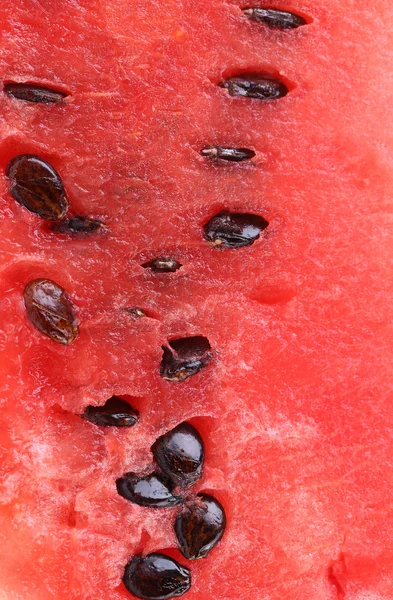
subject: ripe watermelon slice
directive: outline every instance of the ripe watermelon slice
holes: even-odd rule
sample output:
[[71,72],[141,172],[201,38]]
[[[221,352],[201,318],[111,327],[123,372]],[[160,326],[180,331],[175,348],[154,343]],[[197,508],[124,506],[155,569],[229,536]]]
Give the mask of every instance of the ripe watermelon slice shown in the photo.
[[[1,105],[1,381],[0,597],[6,600],[125,600],[132,597],[122,582],[125,565],[135,556],[161,552],[192,572],[188,600],[343,600],[391,600],[393,592],[392,516],[392,296],[393,88],[390,75],[393,51],[389,29],[393,8],[386,0],[369,3],[332,0],[242,4],[239,0],[215,1],[65,0],[61,2],[17,0],[2,4]],[[204,471],[189,493],[210,494],[225,508],[227,524],[223,537],[206,558],[190,562],[178,551],[174,524],[179,507],[156,509],[131,503],[117,493],[116,481],[128,472],[146,473],[154,469],[151,448],[158,438],[185,421],[201,434],[205,449]],[[60,212],[50,220],[26,209],[26,193],[34,209],[48,178],[16,180],[9,162],[29,154],[48,164],[65,189]],[[134,427],[103,426],[81,416],[116,395],[135,409]],[[296,14],[306,23],[285,30],[259,13],[253,7]],[[41,280],[55,282],[63,313],[50,312]],[[62,332],[57,340],[42,334],[51,326]],[[9,191],[17,183],[19,200]]]

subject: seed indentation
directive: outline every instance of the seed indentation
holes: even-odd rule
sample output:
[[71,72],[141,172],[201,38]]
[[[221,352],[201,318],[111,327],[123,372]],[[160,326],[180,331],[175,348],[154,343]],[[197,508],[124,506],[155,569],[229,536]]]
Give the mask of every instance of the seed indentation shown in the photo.
[[236,162],[241,162],[249,160],[255,157],[256,153],[252,150],[247,148],[238,148],[215,146],[205,146],[200,152],[201,155],[215,161]]
[[195,336],[168,341],[169,346],[163,346],[163,355],[160,367],[160,375],[168,381],[181,382],[197,373],[211,361],[212,357],[211,347],[209,341],[204,336]]
[[85,216],[75,216],[55,223],[51,223],[50,228],[51,231],[62,234],[75,236],[89,234],[93,233],[102,228],[103,226],[102,221]]
[[299,15],[287,11],[283,11],[275,9],[269,9],[255,7],[243,9],[243,12],[247,18],[253,21],[266,24],[270,29],[291,30],[307,24],[307,21]]
[[191,574],[189,570],[170,557],[160,553],[152,553],[144,557],[142,556],[136,556],[126,565],[123,578],[123,583],[128,591],[135,596],[144,600],[165,600],[185,594],[191,588]]
[[269,75],[253,74],[252,73],[228,78],[217,84],[222,88],[226,89],[229,95],[235,97],[243,97],[265,101],[278,99],[286,96],[289,90],[283,82]]
[[52,103],[62,103],[67,94],[66,93],[48,88],[27,83],[5,83],[3,87],[5,94],[6,94],[16,99],[34,103],[41,103],[45,104]]
[[118,427],[131,427],[137,424],[139,417],[139,411],[134,408],[127,402],[121,398],[114,395],[106,401],[105,405],[99,406],[88,406],[85,410],[82,417],[98,426],[103,426],[107,427],[111,426]]
[[141,265],[144,268],[149,268],[152,272],[159,273],[169,273],[174,272],[181,268],[182,264],[170,257],[158,257]]
[[216,247],[235,248],[239,248],[251,245],[259,238],[262,231],[267,228],[269,223],[263,217],[254,214],[240,213],[231,213],[227,211],[222,211],[207,222],[204,227],[204,236],[207,241],[212,242]]
[[140,476],[134,473],[130,472],[117,479],[116,484],[117,490],[119,494],[126,499],[140,506],[154,508],[166,508],[175,506],[182,502],[182,498],[173,494],[173,483],[166,477],[159,473],[152,473],[145,476]]

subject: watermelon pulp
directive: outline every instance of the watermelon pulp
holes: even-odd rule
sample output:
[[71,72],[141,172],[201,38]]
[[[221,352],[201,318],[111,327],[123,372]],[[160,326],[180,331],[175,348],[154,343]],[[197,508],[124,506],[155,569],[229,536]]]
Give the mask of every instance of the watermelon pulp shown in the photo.
[[[164,550],[177,558],[172,509],[156,512],[133,505],[117,495],[114,482],[124,471],[146,469],[151,463],[150,447],[158,436],[185,419],[196,425],[206,443],[206,466],[198,489],[213,493],[225,507],[228,519],[227,533],[207,559],[189,565],[194,579],[188,600],[304,600],[390,600],[393,594],[392,505],[392,209],[393,87],[390,82],[393,47],[387,25],[393,18],[391,2],[378,0],[371,5],[336,0],[277,2],[278,7],[296,9],[313,22],[292,32],[273,31],[244,19],[238,2],[64,0],[61,6],[45,0],[16,0],[0,7],[2,27],[1,80],[50,84],[70,94],[64,105],[31,105],[1,95],[1,299],[1,393],[0,595],[7,600],[122,600],[130,597],[121,582],[124,565],[134,553]],[[38,154],[59,171],[74,211],[104,220],[109,234],[76,241],[48,232],[39,218],[12,200],[4,174],[8,160],[21,153]],[[49,277],[65,287],[77,308],[81,332],[74,344],[62,348],[43,336],[27,322],[22,297],[24,286],[37,277]],[[202,226],[222,209],[260,214],[269,221],[268,234],[249,247],[219,252],[203,241]],[[172,337],[206,335],[215,354],[209,367],[183,383],[166,382],[158,375],[163,345]],[[292,89],[286,98],[268,103],[230,97],[216,85],[224,76],[261,71],[280,75]],[[114,393],[128,399],[141,411],[141,424],[129,431],[99,429],[78,417],[87,405],[104,403]],[[258,154],[253,163],[220,168],[200,156],[200,147],[214,144],[254,148]],[[184,265],[175,274],[157,275],[139,265],[161,255],[169,255]],[[140,306],[149,316],[134,321],[123,308]]]

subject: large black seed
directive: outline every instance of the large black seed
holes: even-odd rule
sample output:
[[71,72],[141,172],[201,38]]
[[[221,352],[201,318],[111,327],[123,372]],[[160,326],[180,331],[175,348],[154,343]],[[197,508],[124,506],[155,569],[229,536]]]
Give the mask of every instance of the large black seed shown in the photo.
[[58,220],[64,217],[68,208],[68,202],[60,176],[51,165],[44,160],[34,155],[26,154],[15,156],[8,164],[6,174],[9,179],[9,191],[16,201],[29,210],[44,219],[53,220]]
[[231,77],[219,83],[219,86],[226,89],[230,96],[251,98],[265,101],[277,99],[284,97],[288,93],[288,89],[284,83],[279,80],[267,75],[253,74],[244,75],[235,77]]
[[85,410],[82,417],[98,426],[130,427],[135,426],[139,419],[139,411],[134,408],[127,402],[121,398],[114,395],[106,401],[105,405],[99,406],[88,406]]
[[150,268],[152,272],[161,273],[165,273],[174,272],[182,267],[182,264],[172,258],[168,257],[158,257],[141,265],[144,268]]
[[211,347],[206,337],[200,336],[194,336],[168,341],[169,347],[163,346],[163,357],[160,366],[160,375],[167,380],[177,382],[181,382],[194,375],[207,365],[212,358]]
[[67,345],[73,342],[76,338],[78,334],[78,329],[72,305],[64,289],[56,283],[47,279],[37,279],[32,281],[25,287],[24,294],[24,301],[28,318],[35,327],[42,333],[56,342],[62,344]]
[[5,93],[17,99],[34,103],[42,103],[46,104],[51,103],[61,103],[67,95],[66,93],[48,88],[27,83],[6,83],[3,87]]
[[126,473],[122,477],[117,479],[116,484],[117,490],[120,495],[126,499],[136,504],[144,507],[159,508],[165,508],[175,506],[182,502],[182,498],[173,494],[173,483],[166,477],[159,473],[152,473],[146,476],[140,476],[134,473]]
[[175,531],[179,544],[179,549],[186,558],[192,560],[206,557],[213,547],[214,548],[222,537],[224,533],[226,525],[226,518],[224,510],[222,506],[216,499],[209,495],[205,494],[198,494],[195,499],[186,503],[181,511],[178,515],[175,522]]
[[236,148],[216,146],[208,146],[203,148],[200,152],[201,155],[209,158],[216,161],[235,162],[241,162],[252,159],[256,154],[253,150],[246,148]]
[[85,216],[77,216],[50,224],[50,229],[55,232],[67,235],[77,236],[89,234],[93,233],[102,228],[102,222],[98,220]]
[[204,460],[204,446],[203,441],[198,431],[189,423],[183,422],[170,431],[158,438],[151,448],[155,459],[162,470],[175,484],[184,488],[192,485],[201,477]]
[[253,8],[249,8],[243,9],[244,14],[251,20],[265,24],[272,29],[289,30],[294,29],[307,24],[307,21],[302,17],[290,12],[273,9],[267,9],[255,7]]
[[217,246],[223,246],[227,248],[238,248],[251,245],[259,238],[262,231],[267,228],[269,223],[263,217],[254,214],[238,213],[231,213],[227,211],[222,211],[207,222],[204,227],[204,236],[207,241],[212,242]]
[[144,600],[165,600],[185,594],[191,588],[191,574],[189,570],[173,559],[163,554],[157,553],[152,553],[144,557],[142,556],[136,556],[126,565],[123,578],[123,582],[128,591],[135,596]]

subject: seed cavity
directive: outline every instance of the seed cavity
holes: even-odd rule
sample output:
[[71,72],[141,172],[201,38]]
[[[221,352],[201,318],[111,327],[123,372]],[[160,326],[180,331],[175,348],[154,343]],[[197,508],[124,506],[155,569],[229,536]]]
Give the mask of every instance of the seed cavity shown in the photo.
[[255,74],[249,73],[247,74],[228,78],[218,84],[222,88],[226,89],[229,95],[235,97],[242,97],[267,101],[281,98],[287,95],[289,90],[283,82],[271,76],[267,75]]
[[216,247],[235,248],[239,248],[251,245],[259,238],[262,231],[268,227],[269,223],[263,217],[254,214],[240,213],[231,213],[227,211],[222,211],[207,222],[204,227],[204,238],[208,241],[213,243]]
[[162,346],[163,351],[163,355],[160,367],[160,374],[165,380],[176,382],[182,382],[199,372],[203,368],[211,361],[213,357],[210,344],[206,337],[200,336],[193,336],[169,341],[167,346]]
[[199,152],[203,156],[209,158],[214,161],[221,162],[221,161],[230,162],[241,162],[249,160],[255,157],[256,153],[252,150],[247,148],[236,148],[216,146],[206,146]]
[[75,216],[55,223],[51,223],[50,228],[51,231],[62,234],[76,236],[84,236],[87,234],[91,234],[97,231],[103,227],[103,225],[101,221],[85,216]]
[[16,99],[29,102],[46,104],[53,103],[62,103],[67,94],[66,93],[48,88],[27,83],[5,83],[3,87],[4,93]]
[[215,547],[222,537],[224,533],[226,525],[226,519],[225,512],[221,504],[213,497],[207,494],[198,494],[196,498],[185,503],[175,522],[175,531],[179,544],[179,549],[186,558],[192,560],[203,558],[207,556],[211,550]]
[[197,429],[187,422],[183,422],[170,431],[158,438],[152,447],[152,452],[157,463],[161,469],[171,480],[175,485],[185,488],[194,484],[202,475],[205,453],[203,440]]
[[296,14],[290,12],[273,9],[267,9],[254,7],[252,8],[247,8],[243,9],[244,15],[249,19],[256,22],[266,24],[270,29],[291,30],[307,24],[307,21],[302,17]]
[[159,553],[152,553],[144,557],[139,555],[135,557],[126,565],[123,578],[123,582],[127,590],[136,597],[146,600],[165,600],[183,595],[191,588],[191,574],[189,570],[167,555]]
[[172,258],[168,257],[158,257],[141,265],[144,268],[149,268],[152,272],[159,273],[167,273],[174,272],[181,268],[182,264]]
[[130,472],[117,479],[116,484],[118,493],[124,498],[140,506],[154,508],[166,508],[175,506],[182,502],[182,498],[173,493],[174,486],[170,479],[159,473],[155,472],[145,476],[141,476]]
[[40,332],[59,344],[69,345],[75,340],[78,334],[78,328],[72,305],[64,289],[56,283],[48,279],[36,279],[27,284],[24,291],[24,300],[27,316],[30,321]]
[[138,423],[139,417],[139,411],[134,408],[127,402],[123,399],[115,395],[106,401],[105,405],[99,406],[88,406],[81,417],[99,426],[110,427],[132,427]]
[[9,179],[9,191],[16,201],[30,211],[44,219],[51,220],[58,220],[64,217],[68,209],[69,204],[65,192],[60,176],[52,166],[40,157],[28,154],[23,154],[15,157],[9,162],[6,170],[6,174]]

